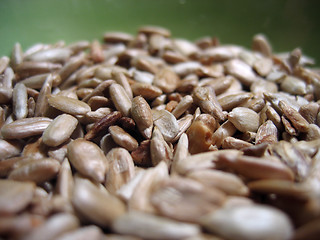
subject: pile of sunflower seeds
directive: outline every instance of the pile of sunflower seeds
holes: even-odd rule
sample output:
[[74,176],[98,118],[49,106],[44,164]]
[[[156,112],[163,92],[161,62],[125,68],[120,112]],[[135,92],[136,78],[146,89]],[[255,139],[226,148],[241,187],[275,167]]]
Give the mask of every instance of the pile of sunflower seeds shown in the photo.
[[314,60],[303,55],[298,47],[289,53],[275,54],[265,36],[259,34],[253,37],[251,49],[235,45],[221,44],[217,38],[205,37],[193,42],[185,39],[173,38],[169,30],[159,26],[142,26],[135,35],[119,32],[107,32],[102,40],[81,41],[66,45],[63,41],[52,44],[36,44],[24,51],[19,43],[14,44],[11,57],[0,57],[0,235],[0,239],[55,239],[64,240],[87,239],[137,240],[141,239],[234,240],[258,240],[262,239],[285,240],[316,239],[320,232],[320,71],[312,67]]

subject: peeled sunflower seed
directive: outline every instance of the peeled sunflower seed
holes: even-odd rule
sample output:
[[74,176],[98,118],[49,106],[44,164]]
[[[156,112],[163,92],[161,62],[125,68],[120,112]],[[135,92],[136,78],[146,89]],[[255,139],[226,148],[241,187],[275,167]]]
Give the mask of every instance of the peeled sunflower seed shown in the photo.
[[133,178],[135,173],[134,168],[134,164],[131,156],[128,151],[123,148],[114,148],[108,152],[107,156],[106,156],[109,164],[109,168],[107,172],[106,173],[106,180],[105,184],[108,191],[112,193],[116,193],[121,187],[122,186],[127,183]]
[[131,135],[124,131],[121,127],[117,126],[110,126],[109,129],[111,136],[115,143],[116,143],[120,146],[128,150],[128,151],[132,151],[136,149],[138,147],[138,143],[136,139],[131,136]]
[[48,61],[49,62],[62,62],[69,58],[71,54],[71,50],[67,48],[51,48],[53,49],[48,49],[40,51],[35,52],[34,54],[29,55],[24,59],[26,60],[40,62]]
[[114,83],[112,84],[111,84],[109,88],[110,94],[112,100],[114,105],[115,105],[117,110],[120,111],[123,116],[129,116],[132,103],[124,88],[121,85]]
[[31,159],[26,161],[26,163],[25,163],[11,171],[8,177],[9,179],[21,181],[33,181],[37,183],[42,183],[46,181],[48,181],[55,177],[59,171],[60,167],[60,163],[56,160],[51,158],[43,158],[45,159],[35,160]]
[[19,155],[21,153],[22,147],[22,146],[20,142],[15,140],[6,140],[0,139],[0,160],[2,160]]
[[259,115],[254,111],[248,108],[240,107],[235,107],[228,115],[228,119],[239,131],[244,132],[248,131],[252,132],[256,132],[259,127]]
[[149,105],[143,97],[137,96],[132,100],[131,115],[134,120],[135,121],[140,132],[144,137],[148,139],[151,138],[152,131],[153,125],[153,121],[151,109]]
[[0,214],[3,215],[8,215],[20,212],[21,211],[28,206],[31,202],[34,194],[35,188],[36,187],[34,183],[30,182],[22,182],[4,179],[0,179]]
[[48,98],[48,103],[53,107],[63,112],[73,115],[83,115],[87,113],[91,110],[90,106],[84,102],[68,97],[63,96],[51,95]]
[[156,166],[160,161],[164,161],[168,164],[169,164],[171,160],[173,155],[172,150],[165,140],[161,132],[158,128],[159,127],[154,127],[150,144],[150,151],[151,159],[153,166]]
[[32,118],[26,118],[17,120],[5,125],[1,128],[1,132],[2,136],[6,139],[19,139],[28,137],[42,134],[51,122],[52,121],[50,118],[42,117],[34,117]]
[[27,117],[28,112],[27,103],[28,94],[27,96],[27,90],[24,84],[19,83],[15,85],[15,86],[13,89],[13,100],[12,98],[14,110],[14,114],[16,117],[16,119],[21,119]]
[[80,224],[78,219],[73,215],[66,213],[60,213],[54,215],[48,219],[45,223],[34,229],[28,234],[22,238],[25,240],[42,240],[45,235],[47,240],[52,240],[56,239],[60,236],[66,233],[67,232],[74,230],[78,228]]
[[178,76],[172,69],[167,67],[160,70],[156,73],[154,79],[153,84],[161,89],[164,93],[168,93],[173,92],[176,88],[180,80]]
[[69,160],[74,167],[82,174],[91,178],[98,182],[103,182],[105,178],[105,173],[108,168],[108,163],[106,158],[102,150],[95,144],[84,139],[79,138],[73,141],[68,144],[68,156]]
[[150,197],[155,186],[160,182],[169,177],[168,166],[163,160],[157,166],[149,168],[145,171],[141,177],[139,177],[140,181],[133,186],[134,188],[132,194],[129,193],[131,196],[128,202],[128,206],[129,212],[134,210],[139,211],[150,213],[155,213],[156,211],[154,207],[150,201]]
[[96,226],[92,225],[88,226],[82,227],[66,233],[57,238],[56,240],[77,240],[85,239],[98,240],[102,239],[102,234],[103,236],[101,229]]
[[216,188],[224,192],[229,195],[232,195],[247,196],[249,192],[248,188],[244,183],[238,176],[234,174],[216,170],[197,170],[188,174],[187,177],[188,177],[197,181],[201,183],[205,186],[209,188]]
[[203,218],[202,224],[209,232],[218,233],[218,235],[228,239],[259,240],[265,239],[286,240],[290,239],[293,234],[293,226],[287,215],[280,211],[274,208],[260,205],[252,205],[248,206],[242,206],[223,208],[216,211]]
[[151,195],[151,202],[159,212],[162,215],[177,220],[185,222],[197,222],[201,216],[220,207],[225,199],[225,195],[220,190],[212,188],[207,188],[198,182],[187,178],[173,177],[160,182]]
[[105,227],[110,227],[111,223],[120,216],[125,213],[125,205],[121,200],[114,196],[108,193],[107,191],[100,188],[89,180],[84,178],[77,177],[75,180],[75,185],[72,199],[72,203],[76,210],[83,216],[87,219],[100,226]]
[[[182,239],[194,236],[199,234],[200,230],[198,226],[193,224],[183,223],[175,221],[170,219],[135,211],[127,213],[119,218],[113,223],[112,228],[115,232],[122,234],[126,234],[135,236],[140,237],[146,239]],[[150,231],[145,231],[146,228]]]
[[177,135],[179,131],[179,127],[176,119],[173,114],[165,110],[161,110],[157,111],[154,111],[153,114],[153,121],[154,125],[158,127],[158,128],[162,134],[164,139],[169,142],[173,140],[176,135]]
[[245,85],[245,86],[249,86],[255,82],[256,80],[257,82],[257,78],[254,72],[251,67],[244,62],[238,59],[232,59],[226,63],[226,69],[229,74],[235,77],[241,81],[241,83]]
[[64,142],[68,139],[69,139],[72,133],[75,129],[78,123],[77,119],[74,117],[70,115],[66,114],[62,114],[57,117],[51,122],[43,133],[43,137],[42,138],[44,143],[49,146],[54,147],[58,146]]

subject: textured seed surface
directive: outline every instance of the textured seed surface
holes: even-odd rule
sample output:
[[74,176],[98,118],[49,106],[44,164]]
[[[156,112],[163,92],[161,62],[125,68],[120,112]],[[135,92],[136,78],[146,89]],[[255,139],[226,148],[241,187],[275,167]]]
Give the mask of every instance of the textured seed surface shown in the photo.
[[104,182],[106,169],[108,165],[104,154],[100,148],[95,144],[86,140],[80,138],[75,140],[68,144],[68,157],[72,165],[81,173],[99,182]]
[[289,219],[285,214],[274,208],[256,205],[246,206],[232,207],[218,210],[204,218],[203,223],[206,229],[213,232],[218,232],[222,236],[229,239],[290,239],[292,235],[292,224]]
[[16,213],[22,210],[29,205],[33,197],[35,189],[35,184],[31,182],[21,182],[9,180],[5,180],[4,179],[0,180],[0,209],[1,215],[4,215]]
[[70,115],[66,114],[61,114],[63,115],[60,115],[51,122],[43,133],[43,142],[47,145],[53,147],[55,147],[61,144],[71,137],[71,135],[75,129],[78,123],[77,119],[74,117]]
[[69,114],[74,115],[83,115],[87,113],[91,110],[90,106],[83,102],[69,97],[52,95],[48,97],[48,101],[50,105],[57,109]]
[[54,43],[37,43],[26,49],[18,42],[14,44],[10,57],[0,55],[0,239],[115,239],[119,240],[166,239],[212,239],[216,240],[229,239],[318,239],[320,210],[320,139],[320,72],[314,59],[305,55],[300,47],[284,53],[274,52],[271,44],[262,33],[252,37],[251,48],[222,42],[218,37],[205,36],[195,41],[176,37],[165,27],[148,25],[139,27],[136,34],[115,31],[106,33],[99,39],[79,41],[69,44],[62,40]]

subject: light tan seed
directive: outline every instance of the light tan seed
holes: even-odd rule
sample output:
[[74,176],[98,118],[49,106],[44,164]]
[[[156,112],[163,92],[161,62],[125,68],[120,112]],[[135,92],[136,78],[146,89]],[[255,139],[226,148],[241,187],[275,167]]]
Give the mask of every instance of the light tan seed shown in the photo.
[[22,64],[23,58],[23,53],[22,49],[21,44],[17,42],[18,43],[15,43],[13,48],[11,52],[11,58],[10,62],[11,66],[15,69],[21,62]]
[[273,239],[277,240],[286,239],[290,239],[293,233],[293,226],[288,216],[278,209],[272,207],[254,204],[254,205],[229,207],[223,208],[209,214],[202,220],[202,224],[209,232],[216,233],[220,236],[232,240],[238,239],[241,240],[266,239]]
[[128,207],[129,211],[135,210],[144,212],[149,213],[155,213],[156,211],[154,207],[150,202],[150,198],[153,188],[161,181],[169,177],[168,168],[167,164],[162,160],[157,166],[149,168],[145,171],[140,180],[135,187],[128,202]]
[[[177,52],[169,50],[167,50],[163,53],[162,58],[169,63],[175,64],[187,61],[189,59],[187,58],[181,54]],[[153,43],[151,52],[152,51],[155,49],[162,47],[162,45],[159,47],[154,45]],[[156,40],[153,40],[155,36],[154,34],[150,39],[150,45],[151,43]],[[151,41],[152,38],[153,41]]]
[[272,48],[266,37],[262,34],[258,34],[253,37],[252,48],[252,50],[255,51],[262,53],[263,55],[267,57],[271,57],[272,55]]
[[4,179],[0,179],[0,213],[3,217],[3,215],[8,215],[17,213],[25,209],[31,202],[34,194],[35,188],[36,187],[34,183],[30,182],[21,182]]
[[177,143],[173,158],[171,168],[171,174],[177,174],[179,170],[180,162],[187,158],[188,154],[189,154],[188,147],[189,147],[188,144],[189,143],[187,134],[183,133],[179,139],[178,143]]
[[[115,232],[126,235],[131,235],[143,238],[144,239],[187,239],[185,238],[198,235],[200,231],[199,227],[195,224],[183,223],[165,218],[137,211],[133,211],[126,214],[119,218],[113,223],[112,228]],[[149,231],[145,231],[145,229],[149,229]]]
[[54,178],[57,174],[60,168],[60,164],[57,160],[50,158],[43,158],[45,159],[37,160],[28,160],[23,164],[16,168],[9,174],[8,178],[13,180],[24,181],[32,181],[36,183],[42,183],[46,181],[48,181]]
[[276,111],[273,107],[269,106],[267,106],[266,113],[268,119],[270,119],[279,130],[283,128],[282,127],[281,117]]
[[212,145],[216,145],[219,148],[221,145],[224,139],[229,136],[233,136],[235,133],[237,129],[231,122],[232,121],[227,120],[215,131],[212,137]]
[[161,89],[164,93],[168,93],[173,92],[176,88],[180,80],[178,75],[170,68],[169,67],[165,67],[157,72],[155,75],[154,79],[153,84]]
[[43,84],[38,97],[37,100],[35,108],[35,117],[40,117],[44,116],[49,107],[48,101],[48,97],[51,93],[53,80],[53,77],[50,73],[45,80]]
[[106,188],[110,193],[114,194],[124,185],[132,180],[135,174],[134,165],[133,160],[130,154],[126,149],[122,148],[114,148],[108,152],[107,156],[106,156],[109,164],[109,168],[107,172],[106,173],[106,179],[105,184]]
[[51,122],[43,133],[42,137],[43,143],[44,143],[48,146],[55,147],[63,143],[68,140],[75,129],[78,123],[78,120],[74,117],[70,115],[66,114],[62,114],[57,117]]
[[105,173],[108,168],[108,164],[105,156],[102,150],[95,144],[84,139],[79,138],[75,140],[68,144],[68,158],[71,163],[78,171],[84,175],[89,177],[98,182],[103,182],[105,179]]
[[132,101],[131,115],[137,126],[140,132],[143,136],[144,137],[148,139],[151,138],[153,125],[153,121],[151,109],[149,105],[143,97],[139,96],[136,96]]
[[208,114],[201,114],[191,125],[187,131],[187,135],[189,140],[189,150],[191,154],[194,154],[208,151],[212,143],[213,133],[216,129],[216,122],[214,118],[210,115]]
[[2,74],[5,69],[6,69],[9,64],[10,60],[10,58],[6,56],[2,56],[0,59],[0,74]]
[[222,121],[226,119],[226,115],[222,110],[221,106],[217,100],[213,91],[208,87],[197,87],[193,92],[192,96],[193,98],[194,103],[198,105],[201,109],[204,112],[213,115],[218,121]]
[[239,106],[243,104],[253,97],[254,96],[250,93],[238,93],[234,94],[226,95],[221,98],[217,98],[219,103],[224,111],[230,111],[234,108]]
[[283,162],[294,172],[296,180],[300,181],[305,179],[310,173],[311,169],[311,160],[308,156],[303,154],[304,153],[298,150],[295,146],[289,143],[282,140],[276,144],[274,144],[272,148],[274,152],[281,160]]
[[263,96],[263,93],[266,92],[270,93],[274,93],[278,92],[278,87],[276,83],[269,81],[260,80],[255,82],[250,86],[250,90],[251,92],[257,94],[255,95]]
[[68,200],[71,200],[74,186],[74,180],[72,174],[71,167],[67,158],[65,158],[61,165],[57,178],[57,182],[55,188],[56,193],[60,195],[62,197]]
[[304,132],[308,131],[309,125],[309,124],[301,115],[301,114],[290,106],[284,101],[280,101],[279,104],[279,106],[286,118],[288,118],[293,126],[299,131]]
[[253,68],[259,75],[264,77],[268,75],[271,71],[273,66],[273,61],[269,58],[262,58],[254,62]]
[[257,78],[254,72],[251,67],[244,62],[238,59],[233,59],[229,61],[228,61],[225,66],[228,73],[241,81],[241,83],[245,85],[245,86],[249,86],[255,82],[256,80],[257,82]]
[[58,81],[57,85],[54,81],[53,86],[57,86],[61,83],[65,81],[68,77],[70,77],[72,73],[73,73],[83,65],[85,60],[86,55],[83,53],[81,53],[77,55],[72,57],[65,63],[61,69],[59,69],[58,73],[61,78],[60,83]]
[[16,156],[20,154],[22,150],[22,146],[21,142],[20,142],[16,140],[6,140],[0,139],[0,160],[2,160]]
[[151,159],[153,166],[156,166],[160,161],[164,161],[168,164],[169,164],[173,156],[173,154],[172,150],[165,140],[162,134],[158,128],[159,127],[154,127],[150,144],[150,149]]
[[143,33],[148,35],[157,34],[161,35],[165,37],[170,37],[171,35],[171,31],[163,27],[159,26],[147,25],[148,26],[143,26],[138,29],[138,33]]
[[[155,74],[157,73],[160,67],[160,66],[164,66],[164,63],[162,59],[160,59],[148,57],[143,56],[141,57],[138,56],[131,61],[133,66],[134,66],[139,70],[148,72],[154,75]],[[162,61],[157,61],[160,60]]]
[[133,41],[134,37],[130,34],[123,32],[108,32],[103,35],[103,38],[105,42],[114,43],[124,43],[126,44],[132,41]]
[[307,87],[306,83],[302,80],[298,78],[292,76],[288,76],[281,82],[280,89],[283,91],[287,92],[291,94],[298,95],[303,95],[307,93]]
[[48,98],[48,103],[53,107],[63,112],[73,115],[83,115],[87,113],[92,110],[91,109],[90,106],[84,102],[68,97],[55,95],[50,95]]
[[4,216],[0,217],[0,232],[2,235],[9,236],[9,235],[14,238],[21,238],[27,234],[32,229],[37,227],[41,225],[45,222],[45,218],[42,216],[34,214],[25,213],[17,216],[13,215],[14,216]]
[[229,48],[225,46],[214,46],[216,47],[212,47],[206,48],[203,52],[202,56],[206,61],[213,62],[217,62],[226,61],[231,59],[235,57],[235,55],[233,51]]
[[173,40],[173,48],[177,51],[181,53],[183,55],[187,57],[192,57],[198,55],[198,54],[200,51],[200,50],[197,45],[188,40],[184,39],[177,38]]
[[134,138],[120,127],[118,126],[110,126],[109,129],[111,136],[115,143],[116,143],[120,146],[128,150],[128,151],[132,151],[136,149],[138,147],[138,143],[135,138]]
[[6,139],[19,139],[37,135],[41,135],[51,122],[52,120],[48,118],[44,117],[32,117],[34,118],[29,118],[21,119],[14,121],[8,124],[3,125],[2,129],[1,127],[1,132],[2,136]]
[[114,83],[110,85],[109,90],[112,101],[118,111],[120,111],[123,116],[129,116],[130,114],[131,107],[132,103],[124,88],[120,85],[120,84]]
[[103,234],[100,228],[96,226],[92,225],[88,226],[85,226],[75,230],[71,231],[68,232],[62,235],[58,238],[55,240],[79,240],[83,239],[100,240],[102,239]]
[[104,61],[105,59],[101,43],[97,40],[93,40],[90,46],[90,56],[92,60],[96,63],[99,63]]
[[152,100],[158,97],[162,94],[162,90],[159,88],[150,84],[144,83],[136,82],[131,85],[131,86],[134,96],[138,96],[140,95],[147,100]]
[[131,89],[130,85],[126,76],[123,72],[118,71],[114,71],[113,70],[112,75],[115,81],[123,87],[127,94],[130,99],[134,98],[133,97],[132,89]]
[[196,223],[200,217],[216,209],[221,206],[225,198],[225,194],[219,190],[214,188],[207,188],[200,183],[191,179],[178,177],[172,177],[159,183],[151,195],[151,201],[161,215],[177,220],[185,222],[192,222]]
[[27,99],[28,95],[27,94],[27,90],[24,84],[19,83],[17,84],[16,84],[13,90],[13,97],[12,95],[13,107],[14,114],[16,118],[17,119],[21,119],[27,117],[28,112],[27,103]]
[[126,209],[124,203],[115,196],[110,194],[104,189],[104,190],[100,188],[89,180],[84,178],[77,177],[75,180],[75,185],[72,199],[72,203],[76,210],[91,223],[96,224],[102,227],[110,227],[111,223],[119,217],[124,214]]
[[25,61],[18,65],[16,70],[17,72],[21,78],[28,77],[39,74],[47,73],[52,72],[58,70],[62,67],[62,65],[58,63],[44,62],[37,62],[29,61]]
[[247,156],[220,154],[217,163],[218,168],[226,168],[224,167],[230,168],[234,170],[238,173],[250,179],[280,179],[293,181],[294,176],[293,172],[286,165],[279,161],[275,161],[271,158],[266,157],[262,158]]
[[108,107],[101,107],[97,109],[98,110],[88,112],[86,115],[82,116],[77,116],[78,120],[83,124],[87,124],[96,123],[98,122],[108,115],[112,113],[112,109]]
[[185,95],[187,96],[183,97],[176,107],[173,109],[172,113],[177,119],[187,111],[191,106],[193,102],[193,98],[189,95]]
[[222,148],[225,149],[240,149],[252,146],[252,144],[246,141],[232,137],[228,136],[230,137],[226,137],[222,142]]
[[255,143],[258,144],[265,143],[272,144],[277,142],[278,140],[278,130],[277,128],[271,120],[268,120],[260,126],[257,132],[255,139]]
[[57,239],[60,236],[70,231],[74,230],[78,228],[80,224],[78,219],[73,215],[66,213],[60,213],[52,216],[43,224],[36,228],[31,231],[30,233],[23,237],[23,240],[41,240],[45,236],[46,239],[51,240]]
[[35,159],[42,159],[47,157],[47,150],[48,152],[47,146],[43,144],[42,139],[43,138],[39,137],[31,140],[25,145],[21,154],[23,157]]
[[180,160],[176,165],[177,172],[178,172],[183,175],[188,174],[189,172],[206,169],[211,169],[216,167],[216,162],[222,157],[219,155],[230,155],[235,158],[237,156],[242,154],[241,151],[235,150],[220,150],[218,151],[214,151],[204,152],[192,155]]
[[312,102],[310,103],[309,103],[300,107],[299,112],[303,118],[304,118],[311,124],[316,123],[317,115],[319,111],[320,107],[319,104]]
[[71,54],[71,50],[67,48],[51,48],[53,49],[49,49],[38,51],[33,54],[29,55],[25,57],[25,60],[39,62],[63,62],[67,60],[70,56]]
[[240,107],[235,107],[228,115],[228,119],[239,131],[244,132],[248,131],[252,132],[256,132],[258,130],[259,126],[259,115],[254,111],[248,108]]
[[153,111],[153,121],[154,125],[158,128],[163,136],[164,140],[168,142],[171,142],[178,133],[179,131],[179,126],[176,119],[173,114],[169,112],[166,110],[160,110],[156,111]]
[[244,183],[238,176],[234,174],[216,170],[198,170],[190,173],[186,176],[197,181],[209,188],[215,188],[219,189],[229,195],[233,195],[246,196],[250,193],[248,188]]
[[287,197],[303,201],[307,201],[310,196],[309,197],[310,190],[306,188],[305,188],[300,184],[295,183],[290,181],[280,180],[273,180],[267,179],[269,180],[263,180],[253,181],[249,183],[248,184],[249,189],[254,192],[262,193],[267,194],[275,194],[278,196],[283,197]]

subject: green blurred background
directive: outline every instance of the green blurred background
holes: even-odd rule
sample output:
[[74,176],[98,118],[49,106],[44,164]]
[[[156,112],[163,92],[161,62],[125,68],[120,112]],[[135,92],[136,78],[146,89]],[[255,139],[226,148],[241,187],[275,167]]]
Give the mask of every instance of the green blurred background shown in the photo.
[[59,40],[64,40],[68,43],[79,40],[102,39],[103,32],[110,31],[122,31],[135,33],[139,26],[148,24],[159,25],[169,28],[172,32],[174,37],[180,37],[194,40],[204,36],[217,36],[222,43],[232,43],[250,47],[253,35],[257,33],[264,33],[269,39],[276,52],[289,51],[298,46],[302,48],[304,54],[314,57],[319,65],[320,59],[320,50],[318,46],[320,42],[320,1],[316,0],[216,0],[0,0],[0,55],[8,55],[15,42],[20,42],[24,49],[37,42],[53,43]]

